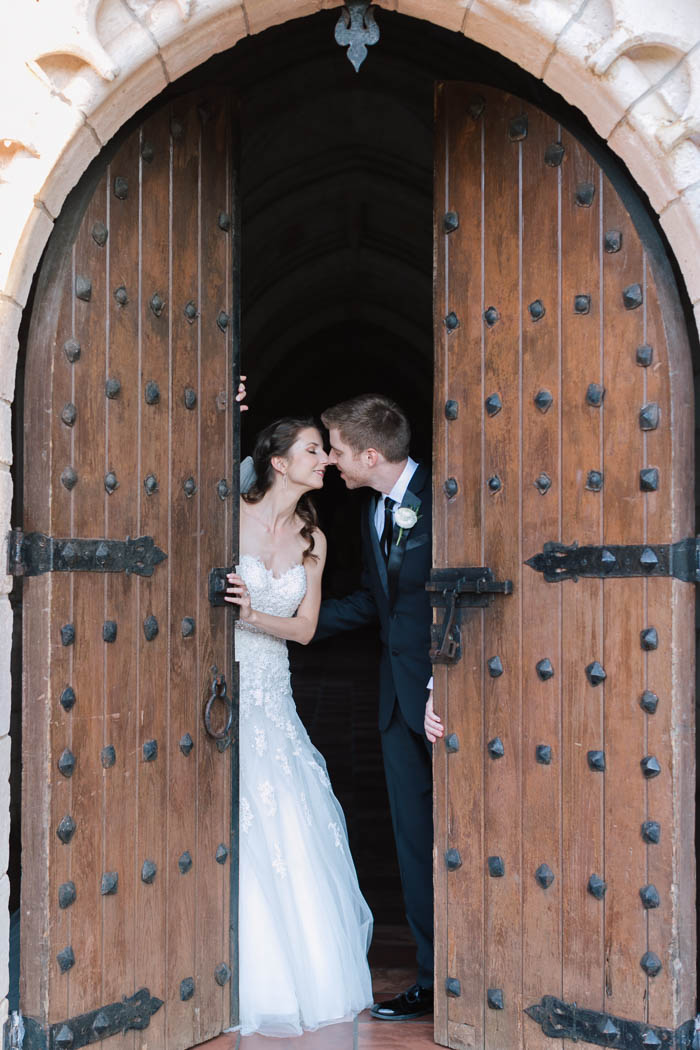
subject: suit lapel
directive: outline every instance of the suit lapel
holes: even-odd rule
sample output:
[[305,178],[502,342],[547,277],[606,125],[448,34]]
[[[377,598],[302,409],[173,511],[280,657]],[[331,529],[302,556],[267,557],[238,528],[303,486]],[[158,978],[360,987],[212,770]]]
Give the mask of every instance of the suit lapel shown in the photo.
[[[394,521],[394,526],[387,568],[389,603],[392,608],[398,591],[398,581],[401,568],[406,551],[406,544],[410,534],[410,530],[401,530]],[[422,491],[427,475],[427,468],[419,463],[410,481],[401,505],[403,507],[409,507],[419,514],[422,500],[418,493]]]
[[381,550],[374,519],[378,497],[368,499],[367,514],[368,518],[366,523],[369,531],[369,537],[377,570],[383,589],[388,596],[388,585],[387,566]]

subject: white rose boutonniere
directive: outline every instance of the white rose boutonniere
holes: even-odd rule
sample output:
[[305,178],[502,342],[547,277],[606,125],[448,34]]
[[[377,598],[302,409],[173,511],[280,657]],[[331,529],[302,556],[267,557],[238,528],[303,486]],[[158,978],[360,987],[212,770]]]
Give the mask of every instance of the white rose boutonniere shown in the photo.
[[394,516],[395,523],[399,526],[399,534],[396,543],[397,547],[399,545],[404,531],[408,531],[414,527],[418,520],[419,516],[414,509],[408,506],[401,506],[396,509]]

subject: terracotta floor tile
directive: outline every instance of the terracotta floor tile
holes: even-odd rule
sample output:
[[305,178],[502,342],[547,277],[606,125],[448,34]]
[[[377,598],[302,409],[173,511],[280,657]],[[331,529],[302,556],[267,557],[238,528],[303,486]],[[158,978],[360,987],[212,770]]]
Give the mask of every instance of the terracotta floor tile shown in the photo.
[[411,969],[392,967],[378,967],[372,966],[372,982],[374,1002],[392,998],[412,985],[415,981],[415,971]]
[[241,1039],[240,1050],[353,1050],[354,1042],[354,1026],[352,1022],[329,1025],[312,1032],[306,1032],[302,1036],[286,1038],[272,1037],[267,1037],[257,1034],[246,1036]]
[[229,1033],[224,1033],[204,1043],[198,1045],[205,1047],[209,1050],[237,1050],[239,1039],[239,1032],[231,1032]]
[[357,1050],[428,1050],[434,1048],[433,1027],[432,1023],[424,1023],[420,1020],[410,1022],[376,1022],[369,1024],[362,1024],[358,1026],[358,1035]]

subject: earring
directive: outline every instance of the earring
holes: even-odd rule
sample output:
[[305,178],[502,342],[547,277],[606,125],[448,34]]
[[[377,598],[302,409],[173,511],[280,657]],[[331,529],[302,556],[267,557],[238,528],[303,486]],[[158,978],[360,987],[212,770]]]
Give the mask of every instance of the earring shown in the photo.
[[288,487],[288,482],[287,473],[285,472],[283,476],[283,485],[286,490]]

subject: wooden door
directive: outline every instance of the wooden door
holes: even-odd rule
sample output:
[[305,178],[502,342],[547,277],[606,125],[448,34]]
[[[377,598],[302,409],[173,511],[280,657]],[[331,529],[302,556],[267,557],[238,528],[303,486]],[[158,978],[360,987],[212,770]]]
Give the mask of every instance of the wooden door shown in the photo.
[[[487,606],[462,610],[460,661],[436,666],[435,707],[444,718],[448,742],[435,747],[436,1040],[451,1047],[545,1048],[567,1037],[613,1047],[657,1047],[684,1023],[679,1045],[689,1045],[695,1008],[694,727],[694,585],[662,573],[668,544],[693,536],[692,379],[683,318],[661,248],[642,211],[634,218],[610,179],[576,138],[536,108],[495,89],[465,84],[442,84],[437,91],[435,348],[435,567],[489,567],[497,581],[512,580],[512,594],[495,593]],[[584,559],[571,551],[537,558],[550,542],[600,547]],[[682,575],[689,562],[676,550],[674,569]]]
[[[145,120],[88,173],[58,222],[40,274],[27,353],[25,411],[24,557],[31,560],[47,554],[49,540],[28,540],[31,532],[74,543],[54,545],[54,570],[24,579],[23,870],[21,909],[21,1009],[35,1045],[69,1050],[105,1037],[113,1047],[183,1048],[212,1037],[236,1019],[237,978],[234,964],[236,901],[237,752],[234,727],[218,742],[207,734],[202,714],[215,677],[225,675],[229,696],[235,696],[226,610],[208,604],[208,570],[231,563],[237,500],[233,387],[236,304],[233,299],[232,115],[227,101],[202,94],[173,102]],[[155,551],[130,557],[131,571],[79,571],[85,561],[102,570],[118,565],[126,538],[149,537]],[[222,731],[226,705],[217,699],[210,714],[213,732]]]

